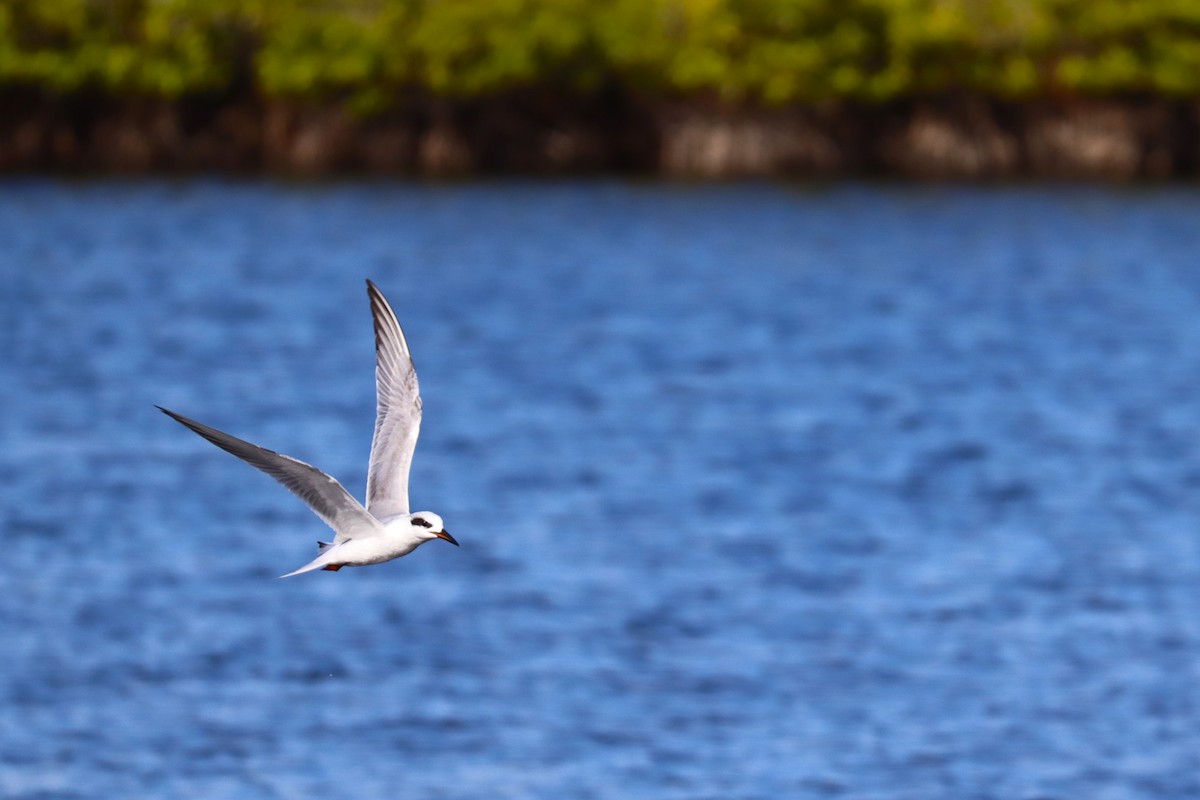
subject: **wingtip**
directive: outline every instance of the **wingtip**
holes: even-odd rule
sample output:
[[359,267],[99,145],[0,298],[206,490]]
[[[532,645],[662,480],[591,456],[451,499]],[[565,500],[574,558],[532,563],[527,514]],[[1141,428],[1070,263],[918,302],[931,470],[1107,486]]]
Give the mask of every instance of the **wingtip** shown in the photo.
[[372,308],[373,315],[378,322],[378,312],[389,308],[386,298],[376,284],[370,279],[366,279],[368,295]]
[[183,416],[167,408],[155,404],[156,408],[173,420],[195,431],[194,422]]

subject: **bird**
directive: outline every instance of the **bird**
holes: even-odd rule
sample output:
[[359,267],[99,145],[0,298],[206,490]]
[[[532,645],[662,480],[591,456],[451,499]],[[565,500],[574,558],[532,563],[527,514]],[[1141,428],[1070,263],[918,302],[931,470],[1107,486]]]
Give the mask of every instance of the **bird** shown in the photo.
[[458,547],[458,541],[446,530],[441,516],[429,511],[410,513],[408,491],[409,474],[423,413],[419,386],[409,347],[393,309],[377,286],[369,278],[366,283],[372,313],[375,340],[377,412],[370,454],[365,508],[336,479],[311,465],[254,444],[156,405],[160,411],[220,448],[268,474],[302,500],[335,534],[332,542],[318,541],[318,554],[310,563],[279,577],[285,578],[317,570],[337,571],[344,567],[374,565],[407,555],[426,542],[440,538]]

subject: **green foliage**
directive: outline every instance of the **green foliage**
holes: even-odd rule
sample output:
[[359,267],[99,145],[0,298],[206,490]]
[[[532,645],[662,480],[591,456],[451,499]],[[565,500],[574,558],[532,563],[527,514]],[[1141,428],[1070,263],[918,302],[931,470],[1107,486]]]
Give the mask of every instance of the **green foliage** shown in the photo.
[[1200,96],[1200,3],[1177,0],[795,0],[359,0],[0,0],[0,84],[32,86],[60,94],[93,87],[121,94],[165,96],[251,85],[268,96],[344,96],[365,110],[383,106],[402,89],[415,87],[446,95],[477,95],[522,86],[551,85],[586,88],[608,78],[657,95],[706,94],[734,102],[782,103],[831,99],[881,101],[923,93],[965,90],[1003,97],[1147,92]]
[[57,92],[66,92],[92,85],[120,91],[166,95],[222,87],[232,79],[236,3],[195,0],[108,0],[0,0],[0,82],[36,85]]

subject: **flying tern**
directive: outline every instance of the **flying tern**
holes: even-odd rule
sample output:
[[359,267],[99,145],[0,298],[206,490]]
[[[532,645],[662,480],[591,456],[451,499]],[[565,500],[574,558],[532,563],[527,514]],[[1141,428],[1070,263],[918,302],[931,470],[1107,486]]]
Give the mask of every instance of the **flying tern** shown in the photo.
[[256,445],[158,406],[161,411],[202,437],[276,479],[300,499],[336,533],[332,542],[318,542],[318,557],[282,578],[316,570],[336,571],[345,566],[366,566],[405,556],[427,541],[440,538],[458,546],[458,542],[446,531],[441,517],[429,511],[409,513],[408,478],[423,412],[418,382],[406,339],[390,305],[374,283],[366,281],[373,316],[376,351],[377,414],[369,463],[365,508],[331,476],[306,463]]

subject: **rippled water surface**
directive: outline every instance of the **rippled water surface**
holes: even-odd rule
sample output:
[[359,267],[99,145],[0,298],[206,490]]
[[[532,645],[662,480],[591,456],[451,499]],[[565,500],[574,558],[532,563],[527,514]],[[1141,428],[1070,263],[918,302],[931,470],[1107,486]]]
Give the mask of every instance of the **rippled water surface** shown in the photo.
[[[19,182],[0,183],[0,514],[5,559],[0,575],[0,796],[8,798],[775,798],[1099,800],[1200,797],[1200,198],[1194,190],[672,187],[596,183],[435,186]],[[404,322],[422,380],[426,417],[413,475],[414,505],[441,513],[463,547],[436,542],[385,566],[272,580],[307,561],[327,530],[282,488],[157,413],[158,403],[320,466],[361,495],[373,418],[373,351],[364,277],[378,281]]]

